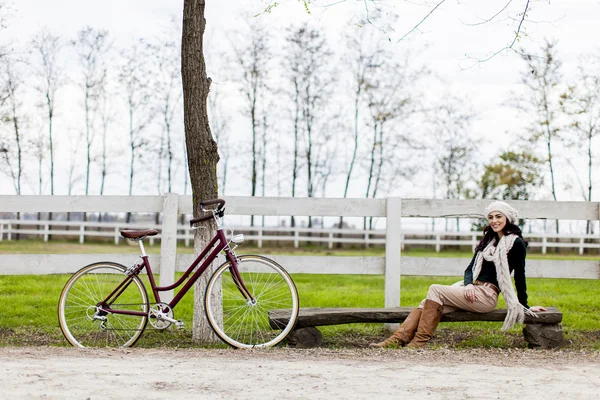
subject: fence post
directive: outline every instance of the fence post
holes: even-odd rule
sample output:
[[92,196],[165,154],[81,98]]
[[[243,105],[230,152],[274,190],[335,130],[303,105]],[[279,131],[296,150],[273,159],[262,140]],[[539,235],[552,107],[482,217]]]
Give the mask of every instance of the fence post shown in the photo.
[[49,223],[47,223],[45,224],[44,237],[44,242],[48,242],[49,236]]
[[79,243],[82,244],[84,243],[85,227],[86,226],[82,223],[80,226],[80,232],[79,239]]
[[11,222],[9,222],[7,228],[7,240],[10,241],[11,241],[12,237],[12,226]]
[[[174,193],[166,193],[164,199],[161,238],[160,273],[160,286],[169,286],[175,282],[175,271],[177,244],[177,226],[178,204],[179,196]],[[160,299],[164,302],[169,303],[173,298],[173,290],[164,292]]]
[[4,224],[2,223],[0,223],[0,241],[3,241],[4,229]]
[[296,227],[294,231],[294,248],[298,248],[299,246],[299,231],[297,230],[298,228]]
[[117,245],[119,244],[119,239],[120,235],[119,228],[118,226],[115,226],[114,231],[114,244]]
[[[401,292],[400,280],[401,276],[401,240],[402,236],[401,219],[401,198],[395,197],[391,197],[387,199],[386,210],[386,233],[385,256],[385,308],[399,307],[401,302],[400,296]],[[397,329],[398,324],[385,324],[386,329],[391,330]]]
[[542,254],[546,254],[547,237],[545,235],[546,234],[544,231],[544,237],[543,235],[542,242]]
[[258,248],[262,248],[262,242],[263,232],[262,228],[259,228],[257,232],[258,232],[258,238],[257,240]]
[[437,235],[436,233],[435,245],[435,249],[436,253],[439,253],[440,251],[440,239],[441,235],[438,233]]
[[328,248],[331,249],[333,248],[333,232],[329,232],[328,239],[329,239],[328,244]]

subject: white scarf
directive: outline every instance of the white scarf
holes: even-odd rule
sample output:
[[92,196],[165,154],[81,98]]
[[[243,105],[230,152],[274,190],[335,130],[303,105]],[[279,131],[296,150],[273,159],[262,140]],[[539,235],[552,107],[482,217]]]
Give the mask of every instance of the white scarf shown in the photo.
[[477,279],[481,271],[484,259],[488,261],[493,261],[496,271],[499,287],[505,300],[507,308],[507,313],[502,330],[504,331],[513,327],[516,322],[523,323],[525,313],[536,316],[535,314],[520,304],[514,290],[511,279],[509,265],[507,256],[518,236],[513,233],[508,235],[503,235],[499,241],[497,246],[494,246],[496,239],[492,240],[483,251],[479,252],[473,266],[473,282]]

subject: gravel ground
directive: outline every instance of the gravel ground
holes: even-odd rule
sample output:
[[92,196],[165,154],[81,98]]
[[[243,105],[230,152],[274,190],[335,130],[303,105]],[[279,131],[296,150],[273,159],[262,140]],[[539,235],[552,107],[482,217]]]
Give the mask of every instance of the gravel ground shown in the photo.
[[270,349],[261,351],[186,349],[129,349],[125,350],[36,347],[24,348],[0,348],[0,399],[124,399],[207,398],[265,399],[400,398],[405,395],[414,398],[441,399],[471,398],[480,399],[551,398],[600,399],[600,352],[583,351],[499,350],[482,349],[463,351],[438,349],[417,351],[368,349],[352,350],[306,349]]

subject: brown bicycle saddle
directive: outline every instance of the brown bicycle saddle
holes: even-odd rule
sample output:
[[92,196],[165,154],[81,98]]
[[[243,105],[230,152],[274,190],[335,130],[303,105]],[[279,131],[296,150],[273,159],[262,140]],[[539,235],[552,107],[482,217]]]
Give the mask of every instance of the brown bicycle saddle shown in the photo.
[[153,236],[158,234],[159,232],[156,230],[121,230],[120,232],[123,237],[131,239],[136,239],[141,238],[147,236]]

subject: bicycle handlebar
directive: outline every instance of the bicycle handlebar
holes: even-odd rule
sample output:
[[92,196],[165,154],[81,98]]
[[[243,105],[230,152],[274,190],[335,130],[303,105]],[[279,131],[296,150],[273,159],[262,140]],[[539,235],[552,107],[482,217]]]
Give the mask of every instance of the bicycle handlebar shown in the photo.
[[[225,204],[225,200],[221,199],[212,199],[210,200],[205,200],[200,202],[200,209],[205,212],[209,211],[214,212],[214,211],[218,212],[222,211]],[[205,215],[207,216],[189,220],[190,226],[192,228],[194,224],[208,220],[213,218],[213,215]],[[203,207],[213,205],[217,204],[216,210],[208,210]]]

